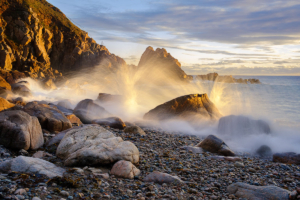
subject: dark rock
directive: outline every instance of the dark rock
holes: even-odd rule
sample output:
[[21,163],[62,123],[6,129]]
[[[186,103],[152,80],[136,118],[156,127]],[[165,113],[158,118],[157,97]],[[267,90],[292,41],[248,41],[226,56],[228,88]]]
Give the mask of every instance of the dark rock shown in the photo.
[[261,157],[269,157],[273,155],[271,154],[273,154],[271,149],[270,147],[266,145],[263,145],[256,150],[256,154],[260,156]]
[[44,141],[42,130],[38,120],[36,117],[33,117],[22,111],[18,110],[13,110],[11,111],[4,111],[0,113],[0,144],[1,144],[8,148],[17,149],[26,149],[24,150],[33,149],[37,149],[43,145]]
[[12,91],[13,93],[18,95],[27,97],[32,95],[30,90],[24,83],[20,82],[13,84],[12,87]]
[[297,154],[293,152],[288,152],[284,153],[275,153],[273,156],[273,161],[276,162],[292,164],[300,165],[300,154]]
[[110,118],[97,119],[92,121],[92,124],[104,125],[109,126],[112,128],[120,129],[124,129],[126,126],[125,124],[120,118],[116,117],[108,117]]
[[72,126],[71,122],[67,119],[65,115],[60,111],[59,110],[44,104],[39,104],[36,102],[30,102],[25,106],[23,110],[32,116],[36,116],[38,118],[42,128],[46,129],[52,132],[57,131],[62,131],[71,128]]
[[212,153],[215,153],[226,156],[234,156],[235,154],[224,142],[224,141],[216,136],[212,135],[209,135],[202,141],[198,144],[196,146],[201,148]]
[[110,114],[102,107],[94,102],[93,100],[89,99],[85,99],[78,103],[73,112],[84,124],[91,124],[94,119],[104,118],[106,117],[110,117]]
[[154,108],[144,115],[144,119],[151,120],[165,120],[175,118],[183,119],[188,120],[192,118],[193,119],[200,117],[200,118],[213,119],[217,119],[222,116],[219,111],[213,103],[209,99],[207,94],[192,94],[190,95],[182,96],[167,102]]
[[227,187],[227,191],[231,194],[233,194],[237,197],[239,198],[243,198],[253,200],[289,200],[290,191],[274,186],[257,186],[249,185],[245,183],[238,182],[230,185]]
[[272,132],[268,123],[262,120],[255,120],[248,118],[250,117],[243,116],[229,115],[231,116],[226,116],[219,119],[218,129],[218,133],[222,134],[231,135],[235,135],[239,136],[251,134],[259,134],[261,133],[268,134]]

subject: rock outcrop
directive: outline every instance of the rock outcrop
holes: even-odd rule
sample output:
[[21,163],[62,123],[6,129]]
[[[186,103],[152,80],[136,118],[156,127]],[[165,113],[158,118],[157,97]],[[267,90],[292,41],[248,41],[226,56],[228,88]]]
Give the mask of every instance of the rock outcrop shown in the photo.
[[234,135],[238,136],[254,134],[269,134],[271,133],[271,129],[268,123],[262,120],[254,120],[248,117],[239,115],[238,116],[234,115],[229,115],[231,116],[226,116],[219,119],[218,129],[218,133],[220,134],[229,135]]
[[212,153],[216,153],[220,155],[229,156],[235,156],[235,153],[226,145],[224,141],[216,136],[212,135],[209,135],[202,141],[198,144],[197,143],[196,147],[200,147],[203,149]]
[[112,133],[105,129],[99,126],[92,125],[88,125],[81,128],[73,129],[67,132],[57,148],[56,155],[60,158],[64,159],[65,166],[87,166],[111,164],[121,160],[129,161],[136,164],[139,160],[139,151],[136,146],[132,143],[127,141],[123,141],[121,137],[115,137]]
[[33,117],[22,111],[18,110],[13,110],[11,111],[4,111],[0,112],[0,144],[4,145],[5,147],[19,150],[22,149],[28,150],[29,149],[37,149],[44,144],[44,140],[42,130],[38,120],[36,117]]
[[10,172],[11,171],[25,173],[36,173],[48,176],[50,178],[58,177],[62,177],[64,172],[65,172],[65,169],[58,167],[52,163],[49,162],[38,158],[33,158],[29,157],[19,156],[19,157],[0,163],[0,171],[6,173]]
[[0,111],[1,111],[11,108],[15,106],[15,104],[9,102],[5,99],[1,97],[0,98]]
[[62,73],[69,72],[85,68],[87,66],[94,66],[99,64],[109,70],[114,71],[119,67],[126,65],[124,60],[110,53],[105,46],[97,44],[89,35],[76,26],[58,9],[45,0],[2,0],[0,3],[0,68],[6,71],[18,70],[33,78],[37,78],[46,81],[50,79],[54,80],[58,80],[62,79]]
[[195,118],[217,119],[222,116],[219,111],[216,107],[209,99],[207,94],[189,94],[191,95],[182,96],[174,99],[156,107],[144,115],[144,119],[149,120],[165,120],[174,118],[183,119],[190,120],[188,119]]
[[147,82],[149,83],[160,84],[170,84],[176,82],[187,81],[187,76],[185,72],[181,69],[181,65],[179,61],[173,57],[172,58],[171,54],[166,51],[166,49],[162,48],[163,49],[158,48],[154,51],[153,47],[148,47],[144,53],[142,55],[137,68],[142,78],[143,77],[147,77]]

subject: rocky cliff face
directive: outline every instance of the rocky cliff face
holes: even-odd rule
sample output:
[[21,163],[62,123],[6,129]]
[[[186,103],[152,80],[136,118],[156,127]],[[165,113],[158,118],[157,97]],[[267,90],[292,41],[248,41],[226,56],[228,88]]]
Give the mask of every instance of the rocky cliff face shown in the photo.
[[158,48],[154,51],[153,47],[148,47],[144,53],[143,53],[138,65],[138,70],[142,71],[146,74],[147,74],[146,78],[151,80],[168,81],[185,81],[187,80],[187,76],[185,72],[181,69],[181,65],[179,61],[173,57],[163,48],[162,49]]
[[45,79],[50,78],[54,79],[62,76],[61,73],[65,73],[91,66],[100,64],[113,71],[120,66],[126,65],[125,61],[121,58],[114,55],[109,52],[106,47],[98,44],[83,31],[74,25],[61,11],[44,0],[1,0],[0,5],[0,65],[2,74],[11,74],[11,71],[16,70],[20,71],[33,78]]

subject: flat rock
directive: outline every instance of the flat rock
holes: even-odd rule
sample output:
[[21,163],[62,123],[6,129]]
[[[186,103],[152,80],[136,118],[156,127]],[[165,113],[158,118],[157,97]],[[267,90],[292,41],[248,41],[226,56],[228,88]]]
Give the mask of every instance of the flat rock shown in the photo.
[[143,180],[145,182],[152,182],[161,184],[164,183],[181,182],[183,181],[177,176],[173,176],[169,174],[156,171],[155,171],[151,173],[146,176]]
[[44,144],[44,140],[42,130],[39,122],[37,118],[19,110],[13,110],[11,111],[2,111],[0,114],[0,144],[4,145],[5,147],[19,150],[22,149],[28,150],[29,149],[37,149]]
[[39,151],[35,153],[31,156],[34,158],[39,158],[48,157],[52,157],[52,155],[46,152],[42,151]]
[[292,164],[300,165],[300,154],[297,154],[293,152],[288,152],[284,153],[277,153],[273,154],[273,161],[276,162]]
[[210,135],[198,144],[196,146],[201,148],[212,153],[216,153],[220,155],[227,156],[234,156],[235,154],[224,142],[224,141],[216,136],[212,135]]
[[133,176],[138,176],[140,174],[140,170],[135,167],[131,162],[122,160],[114,164],[114,165],[110,172],[111,174],[116,176],[119,177],[123,178],[132,179],[135,177]]
[[25,106],[23,110],[27,113],[32,116],[36,116],[38,119],[43,129],[49,130],[51,132],[58,131],[62,131],[68,129],[72,127],[71,123],[61,111],[50,106],[45,104],[39,104],[36,102],[30,102]]
[[227,187],[227,191],[231,194],[233,194],[237,197],[239,198],[243,198],[251,200],[288,200],[290,192],[287,190],[274,186],[257,186],[249,185],[245,183],[238,182],[230,185]]
[[60,158],[64,159],[65,166],[76,166],[74,165],[83,166],[102,165],[114,163],[120,160],[124,160],[129,161],[136,164],[139,160],[139,151],[136,146],[132,143],[128,141],[124,141],[119,137],[115,137],[112,133],[105,129],[99,126],[89,125],[74,129],[67,132],[57,148],[56,155]]
[[37,173],[45,175],[49,177],[50,178],[57,177],[62,177],[64,172],[65,172],[65,169],[58,167],[52,163],[49,162],[38,158],[34,158],[22,156],[19,156],[19,157],[0,163],[0,171],[4,173],[7,173],[11,171],[27,173]]
[[138,126],[129,126],[131,127],[126,127],[124,130],[125,133],[137,134],[138,135],[143,136],[147,134]]
[[97,119],[92,121],[92,124],[104,125],[109,126],[112,128],[120,129],[123,130],[126,126],[124,122],[120,118],[116,117],[108,117],[110,118]]
[[182,146],[184,147],[180,147],[180,148],[185,150],[189,152],[191,152],[195,154],[203,153],[203,149],[201,147],[187,146]]

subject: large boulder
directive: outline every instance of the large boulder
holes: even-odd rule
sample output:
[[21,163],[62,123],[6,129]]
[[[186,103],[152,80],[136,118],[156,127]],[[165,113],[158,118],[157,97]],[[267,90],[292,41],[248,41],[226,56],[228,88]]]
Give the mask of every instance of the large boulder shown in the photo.
[[227,187],[227,191],[231,194],[234,194],[236,197],[244,199],[255,200],[289,200],[290,191],[274,186],[255,186],[244,183],[239,182],[230,185]]
[[292,164],[300,165],[300,154],[297,154],[293,152],[288,152],[284,153],[277,153],[273,154],[273,161],[276,162]]
[[135,167],[131,162],[122,160],[114,164],[113,168],[111,169],[110,174],[114,175],[118,177],[130,179],[132,179],[140,174],[140,170]]
[[238,135],[259,134],[268,134],[272,132],[268,123],[262,120],[255,120],[248,118],[250,117],[243,116],[229,115],[231,116],[226,116],[219,119],[218,132],[218,133],[222,134],[231,135]]
[[16,105],[9,102],[5,99],[0,97],[0,111],[1,111],[11,108],[15,106]]
[[165,120],[175,118],[183,119],[188,120],[192,118],[193,119],[197,118],[216,119],[220,118],[222,116],[219,111],[216,107],[209,99],[207,94],[191,94],[189,95],[181,96],[156,107],[144,115],[144,119],[149,120]]
[[43,129],[46,129],[52,132],[57,131],[62,131],[68,129],[72,127],[71,123],[61,111],[50,106],[45,104],[39,104],[36,102],[30,102],[25,106],[23,110],[32,116],[36,116],[38,119]]
[[126,127],[125,123],[119,118],[117,117],[108,117],[110,118],[97,119],[92,121],[92,124],[104,125],[109,126],[112,128],[121,129],[121,130],[125,128]]
[[71,166],[102,165],[114,163],[120,160],[124,160],[129,161],[136,164],[139,160],[139,151],[136,146],[132,143],[128,141],[124,141],[119,137],[115,137],[112,133],[105,129],[99,126],[92,125],[88,125],[80,128],[69,130],[65,135],[61,141],[57,149],[56,154],[58,157],[64,159],[65,166]]
[[209,135],[202,141],[198,144],[197,143],[196,147],[200,147],[203,149],[212,153],[216,153],[220,155],[229,156],[234,156],[235,154],[225,143],[223,140],[218,137],[213,135]]
[[42,130],[39,122],[37,118],[33,117],[22,111],[18,110],[13,110],[11,111],[6,111],[0,112],[0,144],[4,145],[5,147],[19,150],[22,149],[28,150],[29,149],[37,149],[43,145],[44,141]]
[[36,173],[48,176],[50,178],[58,177],[62,177],[64,172],[65,172],[65,169],[58,167],[52,163],[49,162],[38,158],[19,156],[19,157],[0,163],[0,171],[4,173],[7,173],[12,171],[24,173]]
[[86,99],[81,101],[80,101],[75,108],[73,112],[84,124],[91,124],[93,120],[97,119],[102,118],[110,117],[110,114],[102,107],[94,102],[94,101],[90,99]]

